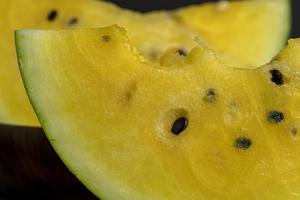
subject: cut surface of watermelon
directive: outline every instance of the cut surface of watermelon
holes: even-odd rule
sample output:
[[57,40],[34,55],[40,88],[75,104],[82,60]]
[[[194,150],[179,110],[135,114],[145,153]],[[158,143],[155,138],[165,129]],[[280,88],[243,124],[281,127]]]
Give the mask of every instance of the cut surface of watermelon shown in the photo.
[[212,48],[219,49],[227,62],[232,58],[239,62],[244,62],[245,67],[249,67],[253,60],[257,62],[264,62],[272,57],[284,43],[289,29],[289,0],[259,2],[261,0],[228,3],[230,9],[219,10],[220,4],[213,3],[190,7],[170,12],[162,11],[143,14],[122,9],[106,2],[90,0],[3,0],[0,3],[1,28],[0,37],[0,79],[0,123],[33,126],[40,126],[25,93],[18,70],[13,39],[13,30],[25,28],[54,29],[84,27],[98,27],[116,24],[125,27],[133,43],[143,54],[148,59],[157,60],[168,48],[175,48],[184,54],[194,47],[194,39],[198,34]]
[[[106,28],[57,31],[17,31],[16,38],[19,64],[27,91],[35,110],[50,141],[62,159],[75,175],[95,194],[107,200],[201,200],[211,199],[222,200],[241,199],[250,200],[261,199],[296,200],[300,191],[300,142],[299,138],[300,118],[300,40],[291,40],[286,48],[270,63],[256,69],[238,69],[225,66],[216,58],[215,54],[201,43],[185,57],[179,55],[171,51],[162,59],[161,64],[144,59],[138,52],[126,36],[124,29],[115,26]],[[170,61],[170,57],[177,58]]]
[[251,1],[253,0],[241,1],[221,1],[215,4],[209,3],[199,6],[191,6],[183,9],[179,9],[175,15],[179,21],[198,33],[208,46],[218,52],[223,58],[226,65],[252,68],[269,62],[271,58],[278,54],[281,49],[286,43],[290,28],[290,7],[289,0],[261,0]]

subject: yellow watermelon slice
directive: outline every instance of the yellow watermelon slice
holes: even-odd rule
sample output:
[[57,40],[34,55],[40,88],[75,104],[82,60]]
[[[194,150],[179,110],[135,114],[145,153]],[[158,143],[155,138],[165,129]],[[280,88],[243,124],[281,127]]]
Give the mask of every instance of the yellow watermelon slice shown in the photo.
[[[300,142],[299,138],[300,118],[300,40],[291,40],[288,46],[270,63],[256,69],[241,69],[224,66],[217,58],[214,53],[200,43],[185,58],[171,51],[162,60],[167,66],[146,60],[134,47],[126,36],[122,28],[114,26],[109,28],[60,31],[19,31],[16,35],[18,57],[27,92],[44,129],[53,146],[69,168],[88,188],[98,196],[108,200],[204,200],[208,199],[221,200],[241,199],[246,200],[266,199],[291,200],[299,199],[300,187]],[[173,62],[166,62],[171,56],[178,56]]]
[[[179,21],[189,27],[200,35],[210,48],[215,49],[218,53],[224,57],[224,61],[227,65],[234,66],[242,66],[250,68],[267,63],[274,56],[278,53],[286,42],[289,31],[290,24],[286,22],[290,20],[289,6],[289,1],[283,0],[263,0],[253,1],[235,1],[231,2],[225,1],[221,1],[217,4],[209,3],[199,6],[192,6],[178,10],[175,15]],[[265,27],[266,23],[271,27],[278,27],[276,30],[271,28]],[[267,14],[275,11],[274,15]],[[277,19],[280,15],[281,20]],[[256,40],[258,36],[260,39]],[[268,51],[265,50],[267,46]]]
[[[272,57],[286,41],[289,25],[289,0],[259,2],[259,0],[229,3],[231,9],[219,10],[220,5],[216,3],[202,5],[171,12],[162,11],[142,14],[122,9],[106,2],[90,0],[2,0],[0,3],[1,28],[0,37],[0,86],[0,123],[34,126],[39,126],[38,122],[25,93],[17,67],[13,37],[13,30],[23,28],[38,28],[48,29],[107,26],[113,24],[119,24],[127,29],[133,43],[143,54],[148,59],[157,60],[168,48],[177,48],[182,56],[194,46],[194,37],[198,35],[212,47],[219,49],[222,54],[226,53],[226,60],[233,55],[237,62],[241,61],[247,68],[254,62],[264,62]],[[246,31],[236,31],[239,28]],[[225,32],[220,32],[221,28]]]

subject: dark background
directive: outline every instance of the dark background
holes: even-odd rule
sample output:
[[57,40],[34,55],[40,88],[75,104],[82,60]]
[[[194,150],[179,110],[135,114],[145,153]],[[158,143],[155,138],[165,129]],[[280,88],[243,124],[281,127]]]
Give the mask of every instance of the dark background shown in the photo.
[[[172,9],[187,5],[200,3],[207,2],[212,2],[217,0],[109,0],[123,7],[129,8],[134,10],[143,11],[159,10],[164,9]],[[293,23],[291,37],[295,38],[296,37],[300,37],[300,1],[298,0],[291,0],[292,4],[293,16]]]

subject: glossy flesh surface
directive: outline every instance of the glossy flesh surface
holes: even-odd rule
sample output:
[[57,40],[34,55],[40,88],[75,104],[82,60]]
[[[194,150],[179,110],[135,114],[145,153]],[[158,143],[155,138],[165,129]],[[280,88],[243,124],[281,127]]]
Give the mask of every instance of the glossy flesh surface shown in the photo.
[[[19,63],[28,93],[44,129],[57,152],[77,177],[91,190],[100,197],[109,200],[163,200],[242,199],[250,200],[261,199],[296,200],[300,191],[300,144],[298,132],[300,125],[300,112],[299,108],[300,96],[300,40],[291,40],[289,46],[278,55],[271,63],[257,69],[249,70],[226,67],[215,57],[214,53],[201,44],[185,57],[170,52],[162,61],[168,65],[161,65],[147,61],[138,53],[124,34],[124,30],[114,26],[109,28],[66,31],[21,31],[16,34]],[[172,57],[176,58],[169,63],[167,58]],[[182,124],[183,119],[188,120],[188,124]],[[109,36],[109,41],[102,39]]]
[[0,90],[0,123],[4,123],[31,126],[40,126],[25,93],[17,67],[13,35],[13,30],[26,28],[53,29],[87,27],[100,27],[115,24],[125,27],[133,43],[143,54],[147,59],[156,60],[169,48],[181,49],[187,52],[195,46],[194,40],[197,35],[211,47],[215,49],[224,56],[226,62],[239,63],[240,67],[251,67],[254,61],[261,64],[268,60],[284,45],[289,28],[289,1],[285,0],[271,1],[262,1],[258,0],[229,3],[225,9],[220,9],[220,3],[213,3],[190,7],[171,12],[162,11],[142,14],[119,8],[111,4],[94,0],[1,0],[0,5],[1,24],[0,41]]

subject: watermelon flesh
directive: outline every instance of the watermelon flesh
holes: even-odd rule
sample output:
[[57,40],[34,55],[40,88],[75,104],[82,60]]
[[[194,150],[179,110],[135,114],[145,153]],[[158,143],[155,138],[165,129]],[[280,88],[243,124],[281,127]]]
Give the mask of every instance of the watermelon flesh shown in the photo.
[[[169,48],[165,45],[184,47],[183,43],[190,46],[194,43],[191,39],[196,35],[185,28],[182,28],[166,14],[162,13],[156,14],[151,14],[145,18],[140,14],[124,11],[108,3],[91,0],[82,1],[64,0],[46,0],[44,1],[30,0],[25,1],[21,0],[13,0],[9,1],[0,1],[0,9],[3,23],[0,26],[1,30],[0,37],[0,54],[2,58],[0,62],[0,91],[1,95],[0,104],[0,123],[12,124],[30,126],[39,126],[39,123],[26,95],[17,66],[13,35],[14,29],[27,28],[36,28],[49,29],[86,27],[96,27],[106,25],[110,25],[118,21],[127,26],[129,26],[136,30],[136,34],[132,35],[138,45],[139,44],[140,50],[149,56],[156,57],[158,53],[164,49]],[[155,26],[162,30],[166,30],[160,32],[152,30],[138,28],[141,23],[144,27],[146,23],[150,23],[161,22]],[[152,49],[153,44],[161,44],[156,51]],[[141,39],[146,36],[150,41]]]
[[[278,54],[287,41],[287,37],[289,33],[289,23],[285,23],[290,20],[290,15],[289,11],[290,7],[288,0],[266,0],[250,1],[235,1],[231,2],[225,1],[221,1],[216,4],[205,4],[201,6],[191,6],[183,9],[179,9],[175,15],[179,22],[182,23],[199,34],[210,48],[214,49],[217,53],[223,57],[223,61],[227,66],[252,68],[269,62],[271,58]],[[266,25],[272,27],[279,27],[276,30],[271,28],[266,27]],[[274,15],[266,14],[274,11]],[[255,39],[259,34],[260,40]],[[278,20],[279,15],[282,20]],[[267,46],[268,51],[265,50]]]
[[[126,36],[124,29],[114,26],[108,28],[54,31],[17,31],[16,38],[19,64],[27,91],[38,117],[52,144],[69,169],[97,196],[109,200],[164,200],[241,199],[250,200],[261,199],[296,200],[300,191],[300,153],[299,144],[300,112],[299,108],[300,96],[300,40],[290,40],[289,45],[270,63],[255,69],[243,69],[227,67],[216,57],[216,53],[210,50],[201,42],[186,56],[181,56],[171,51],[160,61],[166,65],[149,61],[143,57]],[[167,59],[174,56],[178,59]]]
[[18,70],[13,39],[13,33],[14,29],[28,28],[51,29],[107,26],[113,24],[118,24],[126,28],[134,44],[146,59],[157,60],[169,48],[179,49],[181,53],[185,54],[194,47],[194,38],[200,34],[201,39],[206,42],[209,47],[219,50],[218,53],[223,55],[226,62],[239,63],[238,66],[253,67],[254,61],[261,64],[268,60],[285,44],[289,28],[289,0],[267,1],[255,0],[229,3],[228,9],[219,10],[220,4],[213,3],[190,7],[171,12],[161,11],[142,14],[119,8],[109,3],[92,0],[25,0],[14,0],[6,1],[2,0],[0,4],[1,27],[0,38],[0,54],[2,58],[0,62],[0,123],[30,126],[40,126],[25,93]]

